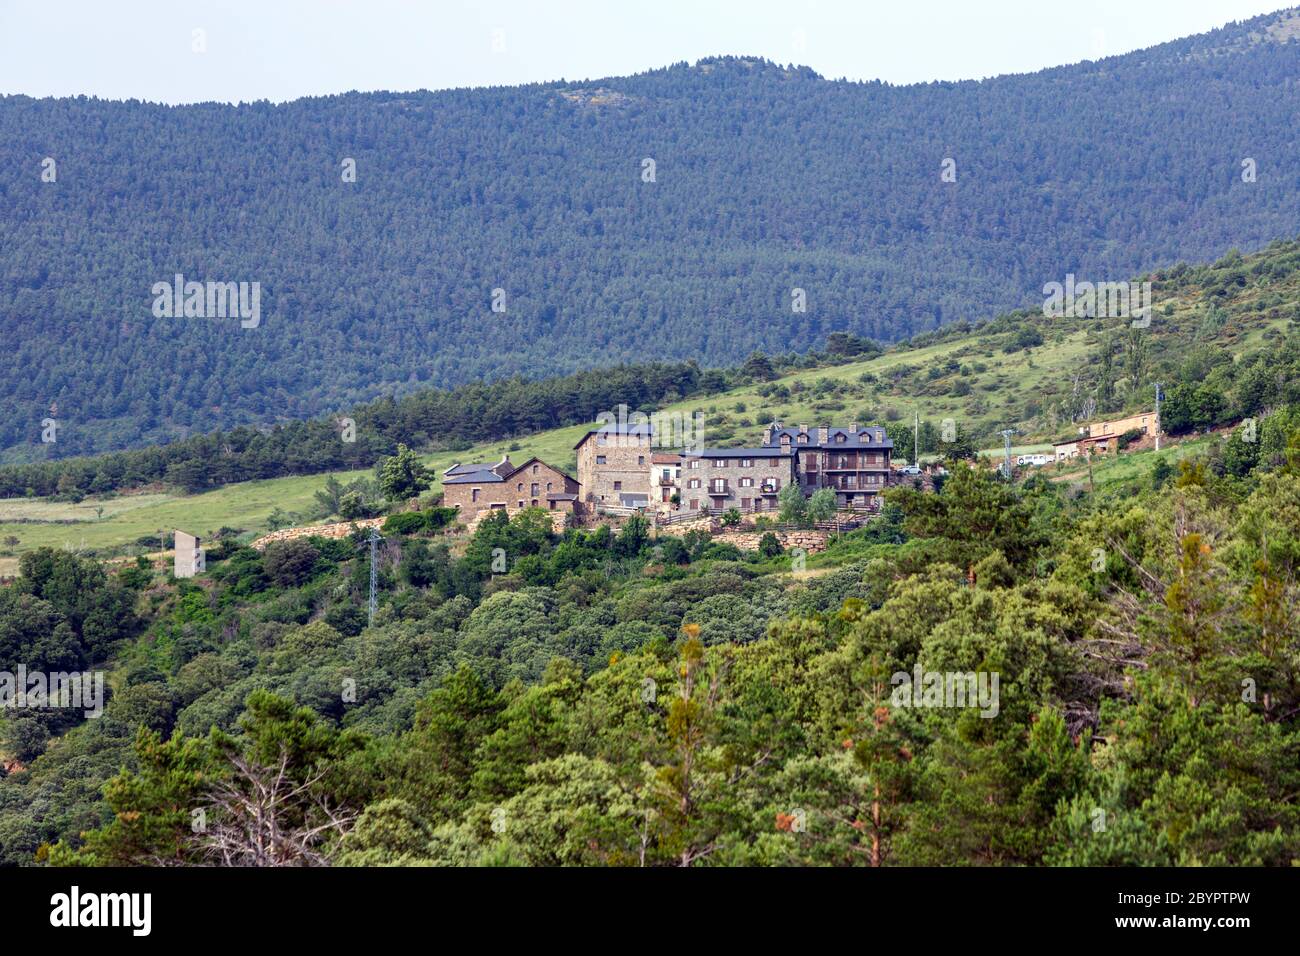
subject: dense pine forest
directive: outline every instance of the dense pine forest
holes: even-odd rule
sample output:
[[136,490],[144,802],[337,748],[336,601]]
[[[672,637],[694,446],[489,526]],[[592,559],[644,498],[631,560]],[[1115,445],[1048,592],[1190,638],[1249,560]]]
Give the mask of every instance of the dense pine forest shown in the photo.
[[[1300,179],[1292,109],[1298,55],[1292,15],[1283,13],[1118,57],[988,81],[903,85],[826,81],[807,69],[736,57],[676,65],[636,76],[469,91],[352,94],[286,103],[174,106],[89,99],[0,98],[0,310],[10,354],[0,370],[0,445],[9,461],[74,456],[232,428],[311,418],[378,398],[522,375],[532,379],[622,363],[694,361],[704,368],[737,364],[752,352],[807,352],[838,330],[885,342],[1040,300],[1042,286],[1071,272],[1111,281],[1178,260],[1208,261],[1235,245],[1247,250],[1300,229]],[[261,283],[261,321],[155,317],[152,287],[180,273],[190,280]],[[58,442],[41,443],[44,419],[59,422]]]

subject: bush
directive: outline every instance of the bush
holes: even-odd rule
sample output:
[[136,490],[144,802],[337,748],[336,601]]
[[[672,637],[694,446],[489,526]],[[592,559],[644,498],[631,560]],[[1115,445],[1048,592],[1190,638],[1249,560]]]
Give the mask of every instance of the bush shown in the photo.
[[760,553],[766,557],[771,558],[776,557],[782,554],[784,550],[777,537],[774,533],[768,531],[762,535],[759,542],[758,549]]
[[263,566],[266,574],[273,583],[282,588],[297,587],[309,580],[316,569],[319,553],[315,546],[306,540],[295,539],[286,541],[275,542],[269,545],[263,555]]

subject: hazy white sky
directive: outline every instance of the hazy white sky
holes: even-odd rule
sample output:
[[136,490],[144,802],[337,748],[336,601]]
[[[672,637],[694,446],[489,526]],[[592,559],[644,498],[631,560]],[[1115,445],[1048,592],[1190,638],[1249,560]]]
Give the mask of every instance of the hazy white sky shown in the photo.
[[0,0],[0,93],[137,98],[171,103],[268,99],[275,101],[353,90],[409,90],[585,79],[624,74],[717,54],[746,54],[808,65],[829,78],[878,79],[899,83],[1022,72],[1136,49],[1277,9],[1285,0],[776,0],[231,0]]

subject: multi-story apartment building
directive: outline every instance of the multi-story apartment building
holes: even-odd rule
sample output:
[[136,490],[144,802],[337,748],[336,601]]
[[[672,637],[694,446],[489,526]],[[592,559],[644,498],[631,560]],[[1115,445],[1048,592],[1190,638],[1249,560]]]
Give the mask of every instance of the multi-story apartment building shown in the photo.
[[847,428],[832,426],[818,426],[811,428],[804,424],[793,427],[783,427],[780,422],[773,422],[764,432],[763,447],[780,449],[793,455],[795,472],[806,496],[822,488],[835,490],[838,505],[843,508],[872,508],[878,495],[888,486],[893,442],[887,437],[883,427],[860,427],[856,422]]
[[682,456],[681,483],[681,504],[686,511],[739,509],[744,512],[778,511],[780,491],[795,481],[794,454],[779,447],[708,449]]
[[649,424],[624,424],[610,423],[591,430],[576,444],[578,481],[582,490],[582,502],[596,512],[603,506],[628,507],[646,507],[652,499],[650,477],[652,430]]

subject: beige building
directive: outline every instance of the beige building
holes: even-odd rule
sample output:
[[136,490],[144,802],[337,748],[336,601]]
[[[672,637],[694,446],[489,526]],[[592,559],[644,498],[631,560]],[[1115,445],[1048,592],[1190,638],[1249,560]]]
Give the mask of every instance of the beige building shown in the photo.
[[1066,442],[1054,443],[1054,460],[1060,461],[1078,457],[1083,454],[1107,454],[1118,451],[1118,439],[1127,432],[1136,431],[1145,436],[1155,436],[1159,429],[1159,420],[1154,412],[1144,412],[1118,419],[1090,423],[1078,429],[1080,437]]
[[200,538],[182,531],[177,530],[173,532],[174,538],[174,578],[191,578],[205,570],[205,555],[201,545]]
[[673,495],[680,491],[682,460],[681,455],[666,453],[655,453],[651,455],[650,482],[651,495],[653,503],[661,505],[670,503]]
[[1113,420],[1090,423],[1080,432],[1090,438],[1109,436],[1117,437],[1129,431],[1136,430],[1145,435],[1155,435],[1158,429],[1158,419],[1154,412],[1144,412],[1135,415]]
[[599,510],[603,507],[647,507],[651,501],[651,486],[652,430],[649,424],[608,424],[591,430],[574,446],[577,456],[577,479],[581,487],[581,501],[593,510]]

